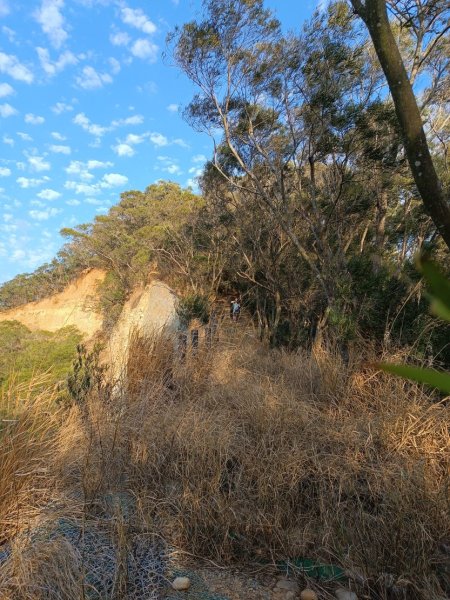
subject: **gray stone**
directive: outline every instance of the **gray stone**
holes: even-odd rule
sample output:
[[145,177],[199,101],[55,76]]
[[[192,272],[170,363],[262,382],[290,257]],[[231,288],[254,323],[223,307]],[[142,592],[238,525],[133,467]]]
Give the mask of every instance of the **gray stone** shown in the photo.
[[189,589],[191,585],[190,579],[187,577],[176,577],[172,583],[172,588],[175,590],[180,591],[184,591]]
[[299,586],[297,582],[295,581],[283,578],[283,579],[278,580],[275,587],[278,591],[279,590],[294,592],[295,594],[299,592]]
[[338,588],[335,592],[335,597],[336,595],[337,600],[358,600],[358,599],[357,595],[353,592],[346,590],[342,588]]

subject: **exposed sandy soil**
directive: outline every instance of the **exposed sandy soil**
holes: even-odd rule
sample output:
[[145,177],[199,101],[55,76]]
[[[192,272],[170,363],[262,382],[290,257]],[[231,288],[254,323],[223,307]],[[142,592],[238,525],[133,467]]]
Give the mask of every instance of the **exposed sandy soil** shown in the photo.
[[67,286],[65,290],[48,298],[22,306],[0,313],[0,321],[11,320],[19,321],[31,330],[37,330],[56,331],[67,326],[76,326],[80,332],[89,337],[93,336],[102,326],[102,316],[94,310],[97,284],[105,278],[105,272],[98,269],[93,269],[84,273],[76,280]]

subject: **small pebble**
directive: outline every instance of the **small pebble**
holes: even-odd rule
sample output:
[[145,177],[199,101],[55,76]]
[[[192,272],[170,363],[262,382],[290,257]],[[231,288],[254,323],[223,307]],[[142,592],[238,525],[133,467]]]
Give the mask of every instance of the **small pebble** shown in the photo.
[[172,583],[172,588],[175,590],[180,591],[184,591],[189,589],[191,584],[190,579],[187,577],[176,577]]
[[318,596],[317,596],[316,592],[310,589],[305,589],[301,592],[300,596],[300,600],[318,600]]
[[338,588],[335,592],[336,599],[339,600],[358,600],[358,599],[357,595],[353,592],[346,590],[342,588]]
[[278,580],[275,587],[277,590],[290,591],[295,592],[293,593],[298,593],[299,589],[298,583],[295,581],[283,578],[283,579]]

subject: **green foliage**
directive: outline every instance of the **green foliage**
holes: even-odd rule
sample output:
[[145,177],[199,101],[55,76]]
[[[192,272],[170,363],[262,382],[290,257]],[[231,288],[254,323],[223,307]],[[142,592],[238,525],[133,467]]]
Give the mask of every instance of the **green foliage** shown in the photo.
[[42,265],[31,274],[20,274],[0,286],[0,310],[6,310],[29,302],[36,301],[56,293],[62,291],[67,284],[76,277],[82,267],[74,261],[66,260],[58,257],[50,263]]
[[108,333],[113,328],[119,317],[127,296],[127,291],[122,280],[118,277],[116,273],[110,271],[98,286],[97,290],[99,297],[99,305],[98,307],[104,316],[103,323],[103,327]]
[[181,326],[185,328],[189,326],[190,322],[194,319],[198,319],[202,324],[206,324],[209,320],[210,310],[210,306],[208,298],[200,294],[191,294],[180,299],[177,304],[176,310]]
[[[429,295],[431,302],[431,308],[436,315],[446,321],[450,322],[450,280],[444,276],[436,265],[425,259],[417,264],[424,277],[429,289]],[[446,394],[450,395],[450,373],[441,372],[433,369],[405,365],[381,364],[380,368],[389,373],[414,381],[426,384],[437,389]]]
[[77,345],[81,339],[79,332],[73,327],[64,328],[54,333],[42,331],[33,332],[23,325],[15,321],[0,322],[0,345],[2,349],[0,356],[0,391],[6,390],[12,376],[19,383],[29,383],[35,374],[50,373],[50,383],[63,381],[70,369],[72,361],[75,355]]
[[82,408],[84,408],[86,399],[94,387],[101,388],[106,367],[100,364],[100,358],[101,346],[96,345],[90,353],[82,343],[77,346],[77,355],[72,366],[72,370],[67,378],[67,389],[70,400]]

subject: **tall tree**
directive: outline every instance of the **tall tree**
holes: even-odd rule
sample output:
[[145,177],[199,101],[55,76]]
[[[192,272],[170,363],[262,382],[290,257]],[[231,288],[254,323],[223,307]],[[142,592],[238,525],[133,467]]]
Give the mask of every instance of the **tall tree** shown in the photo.
[[[449,200],[438,177],[430,152],[419,109],[408,74],[391,28],[388,15],[386,0],[350,0],[354,9],[366,25],[385,76],[394,102],[396,112],[403,138],[407,158],[417,187],[427,211],[430,215],[449,249],[450,249],[450,209]],[[443,3],[430,0],[429,4],[435,6],[436,10],[445,10]],[[422,4],[416,1],[416,8]],[[442,35],[449,30],[445,29]]]

